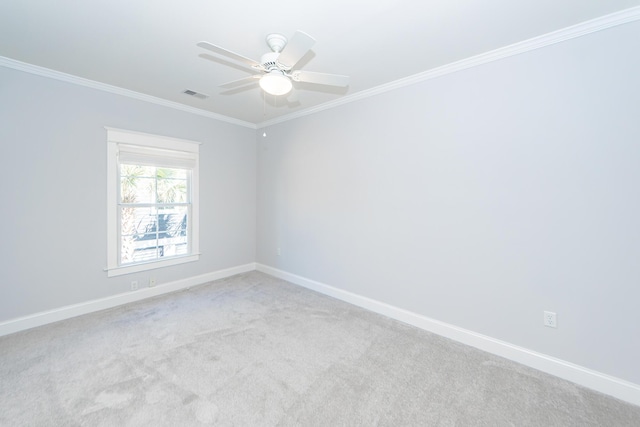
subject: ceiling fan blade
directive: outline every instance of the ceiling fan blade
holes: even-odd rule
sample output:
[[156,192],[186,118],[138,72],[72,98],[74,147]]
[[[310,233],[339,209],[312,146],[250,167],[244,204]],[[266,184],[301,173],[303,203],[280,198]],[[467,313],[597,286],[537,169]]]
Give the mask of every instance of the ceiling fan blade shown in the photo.
[[218,54],[223,55],[227,57],[243,63],[253,67],[260,66],[260,63],[249,58],[245,57],[241,55],[218,46],[205,41],[200,41],[202,42],[197,43],[197,46],[211,51]]
[[197,56],[205,59],[245,72],[259,72],[257,68],[253,67],[249,67],[247,64],[241,63],[224,58],[220,56],[213,55],[206,53],[202,53]]
[[319,84],[344,87],[349,85],[349,76],[313,72],[309,71],[297,70],[290,74],[291,78],[295,81]]
[[315,39],[301,31],[296,31],[296,32],[277,58],[277,62],[286,70],[290,70],[311,48],[315,43]]
[[220,95],[234,95],[253,90],[257,88],[257,85],[251,84],[247,84],[249,85],[246,85],[231,89],[227,89],[225,90],[220,92]]
[[261,77],[261,75],[251,75],[253,76],[244,77],[244,78],[228,82],[221,85],[218,87],[230,89],[228,88],[234,88],[246,85],[248,84],[257,83],[258,81]]

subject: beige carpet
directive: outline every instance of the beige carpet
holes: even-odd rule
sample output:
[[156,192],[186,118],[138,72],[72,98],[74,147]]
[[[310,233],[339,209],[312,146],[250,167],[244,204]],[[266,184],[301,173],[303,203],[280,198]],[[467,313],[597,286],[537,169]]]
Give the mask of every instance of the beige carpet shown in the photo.
[[336,426],[640,426],[640,407],[630,405],[500,358],[340,302],[258,272],[251,272],[181,292],[73,319],[0,338],[0,426],[272,426],[276,425]]

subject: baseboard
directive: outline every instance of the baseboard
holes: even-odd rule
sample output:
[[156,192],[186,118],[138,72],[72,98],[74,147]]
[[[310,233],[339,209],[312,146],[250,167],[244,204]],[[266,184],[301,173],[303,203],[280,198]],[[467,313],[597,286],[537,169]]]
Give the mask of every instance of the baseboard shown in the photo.
[[13,319],[0,323],[0,336],[6,335],[55,322],[86,314],[157,296],[177,291],[246,272],[256,270],[256,263],[247,264],[174,281],[147,288],[142,288],[136,291],[128,292],[72,305]]
[[439,335],[522,364],[591,389],[617,398],[633,404],[640,406],[640,385],[617,378],[556,358],[521,347],[433,319],[337,288],[265,265],[257,263],[256,269],[262,272],[312,290],[389,317]]

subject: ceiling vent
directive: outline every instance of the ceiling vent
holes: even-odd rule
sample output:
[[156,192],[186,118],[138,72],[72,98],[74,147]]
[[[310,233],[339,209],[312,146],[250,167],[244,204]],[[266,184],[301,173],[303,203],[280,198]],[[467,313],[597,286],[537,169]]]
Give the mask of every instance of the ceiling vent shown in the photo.
[[205,99],[209,97],[210,96],[200,93],[188,89],[183,92],[183,93],[194,97],[200,99]]

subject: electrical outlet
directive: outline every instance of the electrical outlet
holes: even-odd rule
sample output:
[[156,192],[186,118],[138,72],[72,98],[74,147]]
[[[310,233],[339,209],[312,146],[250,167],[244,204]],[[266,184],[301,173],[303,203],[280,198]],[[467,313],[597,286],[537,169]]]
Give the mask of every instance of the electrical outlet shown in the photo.
[[131,291],[135,291],[138,290],[138,281],[131,281]]
[[544,311],[544,313],[543,324],[548,327],[557,328],[557,320],[556,313],[554,312]]
[[281,256],[281,248],[278,247],[277,250],[277,256]]
[[149,287],[153,287],[156,286],[156,278],[154,277],[150,277],[149,280]]

